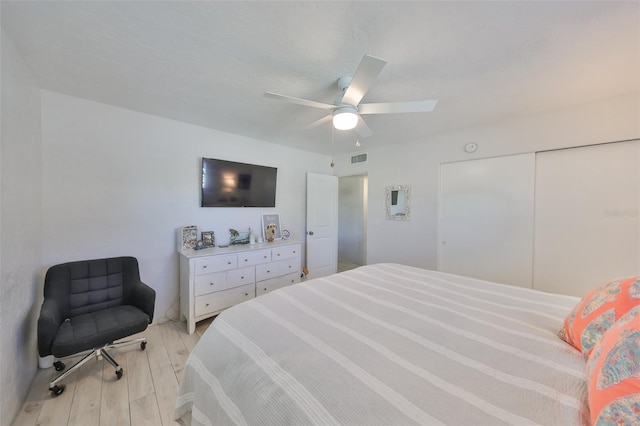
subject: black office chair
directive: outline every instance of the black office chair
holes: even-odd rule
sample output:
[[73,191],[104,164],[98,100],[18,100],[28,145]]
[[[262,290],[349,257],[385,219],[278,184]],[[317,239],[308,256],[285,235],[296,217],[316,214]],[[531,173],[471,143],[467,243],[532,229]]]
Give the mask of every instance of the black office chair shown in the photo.
[[38,349],[41,357],[52,355],[57,359],[54,363],[55,370],[60,371],[65,370],[65,364],[58,359],[84,355],[81,360],[50,382],[49,387],[52,397],[60,395],[67,386],[57,384],[94,356],[99,359],[102,355],[116,370],[117,379],[122,378],[123,370],[105,349],[139,343],[142,350],[146,348],[146,338],[113,343],[116,339],[121,339],[145,330],[153,319],[155,299],[155,290],[140,281],[137,258],[131,257],[112,258],[71,262],[53,266],[46,273],[44,287],[44,299],[38,321]]

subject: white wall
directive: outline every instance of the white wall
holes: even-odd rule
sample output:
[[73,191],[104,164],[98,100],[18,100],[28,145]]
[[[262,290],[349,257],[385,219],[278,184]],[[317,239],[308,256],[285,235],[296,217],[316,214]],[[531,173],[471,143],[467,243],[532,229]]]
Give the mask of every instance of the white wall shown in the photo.
[[[305,217],[306,172],[331,174],[330,157],[310,153],[218,131],[50,92],[42,91],[43,173],[43,262],[46,267],[62,262],[111,256],[132,255],[139,259],[142,280],[157,290],[156,317],[159,321],[176,318],[178,287],[178,256],[176,250],[176,228],[186,225],[197,225],[200,231],[214,230],[217,244],[229,240],[228,228],[260,230],[261,212],[280,212],[282,227],[291,230],[292,238],[304,241]],[[278,183],[275,208],[200,208],[200,167],[201,156],[278,167]]]
[[37,367],[36,325],[41,301],[41,288],[38,278],[38,272],[41,266],[42,228],[42,191],[40,109],[40,90],[35,80],[11,41],[3,32],[1,39],[1,136],[2,140],[0,154],[1,163],[0,230],[1,239],[0,286],[0,322],[2,329],[0,336],[0,394],[2,422],[9,422],[21,406]]
[[[432,269],[437,267],[439,164],[448,162],[540,151],[575,146],[587,145],[605,142],[634,139],[640,137],[640,94],[632,93],[627,95],[539,115],[481,127],[465,129],[433,137],[428,140],[379,148],[366,147],[366,141],[362,146],[368,153],[368,162],[358,165],[350,165],[348,155],[336,158],[335,175],[342,176],[368,172],[369,192],[367,258],[368,264],[392,261]],[[385,221],[385,187],[390,185],[412,185],[412,208],[410,221]],[[464,153],[463,146],[472,141],[480,146],[474,154]]]

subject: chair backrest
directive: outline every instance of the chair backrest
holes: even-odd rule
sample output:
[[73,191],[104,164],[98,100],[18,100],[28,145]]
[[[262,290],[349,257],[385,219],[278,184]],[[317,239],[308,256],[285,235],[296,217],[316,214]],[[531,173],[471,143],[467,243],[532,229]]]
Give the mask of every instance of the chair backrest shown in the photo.
[[130,292],[130,284],[134,284],[140,281],[137,258],[132,257],[116,257],[72,262],[56,265],[48,269],[45,279],[44,290],[44,297],[56,299],[64,316],[68,318],[128,303]]

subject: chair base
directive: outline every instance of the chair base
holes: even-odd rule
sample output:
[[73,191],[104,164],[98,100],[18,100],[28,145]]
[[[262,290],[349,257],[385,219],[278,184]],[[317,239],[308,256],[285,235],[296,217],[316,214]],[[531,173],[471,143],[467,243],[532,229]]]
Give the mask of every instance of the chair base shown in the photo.
[[[65,359],[79,356],[83,356],[80,360],[59,376],[49,383],[49,389],[52,397],[56,397],[63,393],[67,386],[58,384],[71,374],[79,369],[83,365],[93,358],[101,359],[103,357],[116,369],[115,372],[118,380],[123,376],[123,370],[105,349],[114,349],[138,343],[140,344],[141,350],[145,350],[147,342],[147,338],[139,338],[137,339],[109,343],[100,348],[96,348],[91,350],[61,358],[59,359]],[[62,371],[65,367],[64,363],[57,359],[54,365],[57,371]]]

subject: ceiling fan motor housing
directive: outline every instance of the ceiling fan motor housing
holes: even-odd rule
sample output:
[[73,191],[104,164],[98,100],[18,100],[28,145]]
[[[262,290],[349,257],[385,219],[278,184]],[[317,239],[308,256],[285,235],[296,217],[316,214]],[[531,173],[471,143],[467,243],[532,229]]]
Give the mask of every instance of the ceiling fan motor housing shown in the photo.
[[349,86],[352,80],[352,76],[344,76],[340,78],[339,78],[337,82],[339,89],[343,92],[347,91],[346,90]]

